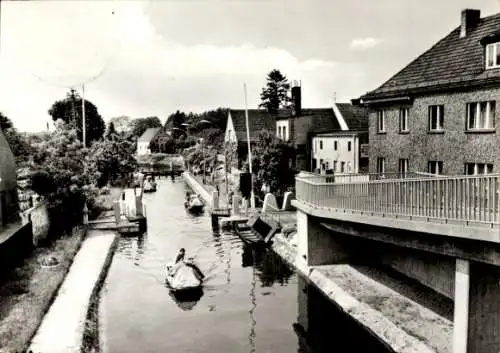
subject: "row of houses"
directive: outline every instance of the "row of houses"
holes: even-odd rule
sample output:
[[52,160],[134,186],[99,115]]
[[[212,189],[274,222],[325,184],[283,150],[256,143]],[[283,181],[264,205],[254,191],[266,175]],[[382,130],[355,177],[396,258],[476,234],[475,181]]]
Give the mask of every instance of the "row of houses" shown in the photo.
[[[261,110],[249,110],[250,141],[254,143],[261,129],[275,132],[278,137],[294,146],[298,153],[293,163],[297,169],[320,172],[355,173],[361,172],[388,173],[426,172],[436,174],[480,174],[500,172],[500,140],[497,134],[500,87],[500,14],[481,18],[479,10],[466,9],[462,11],[459,24],[455,29],[377,88],[348,103],[332,103],[331,107],[302,109],[300,85],[293,85],[292,92],[294,111],[283,111],[273,115]],[[225,136],[225,141],[237,142],[240,159],[245,157],[246,139],[245,110],[229,110]]]

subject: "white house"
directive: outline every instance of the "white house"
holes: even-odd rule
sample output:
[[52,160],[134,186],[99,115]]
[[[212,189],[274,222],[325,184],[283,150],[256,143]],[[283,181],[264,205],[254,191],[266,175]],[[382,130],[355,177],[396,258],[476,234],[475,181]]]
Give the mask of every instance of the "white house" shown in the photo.
[[151,153],[150,149],[149,147],[150,143],[161,129],[162,128],[149,128],[138,138],[137,143],[137,155],[147,155]]
[[361,171],[366,171],[368,167],[368,157],[361,146],[367,146],[368,140],[368,133],[367,129],[368,117],[368,113],[366,109],[349,104],[341,103],[333,103],[333,109],[334,115],[340,128],[329,131],[317,132],[312,137],[311,145],[312,171],[323,173],[358,173]]

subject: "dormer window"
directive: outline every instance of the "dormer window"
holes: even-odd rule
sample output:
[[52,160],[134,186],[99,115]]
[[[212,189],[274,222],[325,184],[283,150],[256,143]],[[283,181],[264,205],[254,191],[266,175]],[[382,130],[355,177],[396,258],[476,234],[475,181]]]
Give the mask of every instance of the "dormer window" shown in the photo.
[[486,69],[499,68],[500,68],[500,42],[496,42],[496,43],[487,44],[486,47]]

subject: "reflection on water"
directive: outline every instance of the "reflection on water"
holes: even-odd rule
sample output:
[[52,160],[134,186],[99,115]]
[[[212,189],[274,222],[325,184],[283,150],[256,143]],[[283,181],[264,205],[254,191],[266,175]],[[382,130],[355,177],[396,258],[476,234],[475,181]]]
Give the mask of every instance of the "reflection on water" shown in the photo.
[[204,293],[202,288],[198,288],[200,289],[191,290],[187,292],[176,292],[169,290],[169,294],[173,301],[183,310],[192,310],[196,305],[202,297]]
[[[337,353],[351,351],[339,349],[336,341],[332,342],[332,333],[340,332],[336,340],[347,334],[338,326],[348,326],[345,322],[320,308],[325,302],[299,289],[297,276],[272,252],[263,248],[245,244],[232,232],[212,233],[208,215],[194,216],[186,212],[183,205],[186,190],[183,183],[173,183],[169,180],[161,179],[158,183],[158,192],[145,195],[148,217],[148,230],[146,235],[138,238],[121,238],[106,281],[100,305],[105,308],[104,331],[108,353],[157,352],[241,352],[306,352],[304,345],[312,346],[314,353],[323,352],[334,347]],[[203,290],[184,296],[175,295],[166,288],[164,275],[165,265],[175,257],[180,246],[186,248],[186,257],[192,257],[206,276]],[[297,322],[305,329],[299,340],[292,324]],[[325,321],[327,329],[322,326],[321,319]],[[366,352],[380,352],[370,349]]]

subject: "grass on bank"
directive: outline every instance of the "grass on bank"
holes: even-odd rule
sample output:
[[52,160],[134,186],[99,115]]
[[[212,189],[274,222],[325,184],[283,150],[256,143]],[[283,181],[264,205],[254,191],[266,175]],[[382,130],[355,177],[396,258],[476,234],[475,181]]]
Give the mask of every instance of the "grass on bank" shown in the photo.
[[[75,228],[71,236],[65,236],[37,248],[33,252],[29,257],[25,259],[23,264],[15,269],[2,280],[0,284],[0,353],[10,353],[25,352],[50,306],[54,300],[61,285],[86,235],[84,228]],[[113,187],[110,193],[102,197],[103,210],[112,209],[113,200],[120,195],[121,190]],[[60,262],[58,267],[51,269],[42,268],[39,263],[41,259],[48,255],[56,257]]]
[[[25,352],[31,340],[54,299],[56,294],[66,275],[85,235],[84,228],[75,229],[71,236],[61,238],[46,246],[36,248],[31,256],[25,260],[23,265],[13,270],[4,281],[0,289],[0,342],[0,353]],[[43,269],[38,262],[45,256],[50,254],[60,260],[60,265],[53,269]]]

